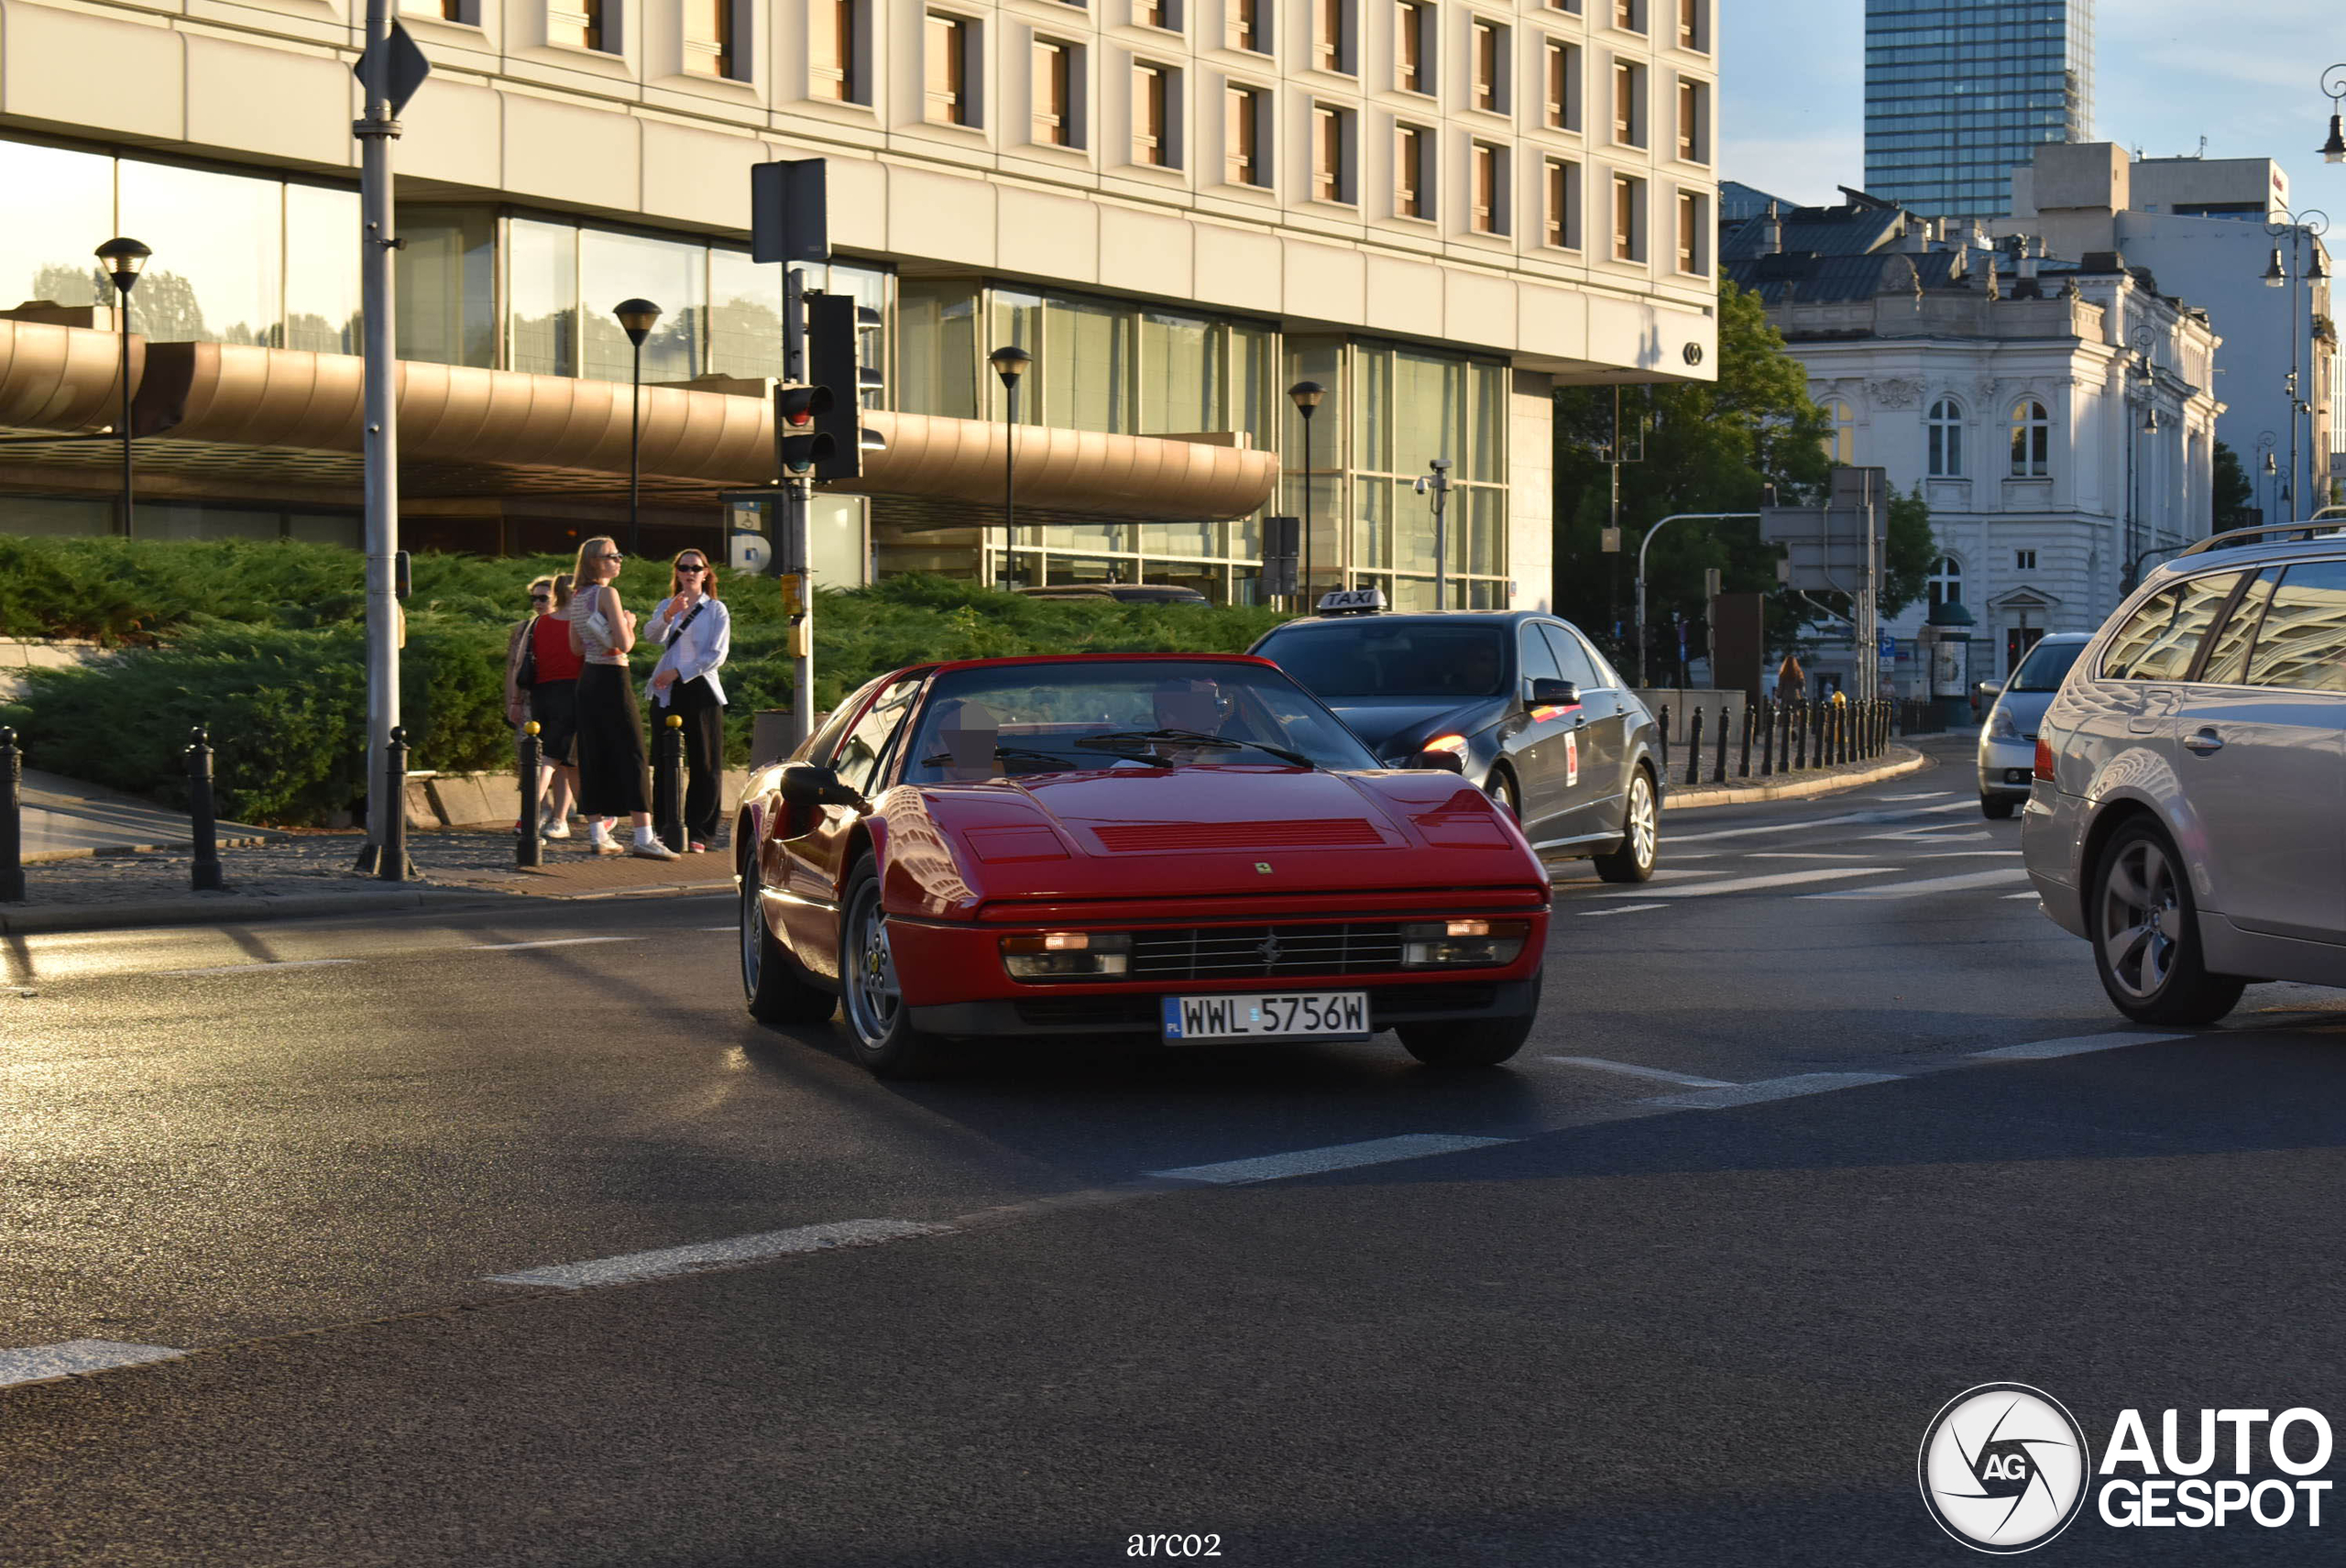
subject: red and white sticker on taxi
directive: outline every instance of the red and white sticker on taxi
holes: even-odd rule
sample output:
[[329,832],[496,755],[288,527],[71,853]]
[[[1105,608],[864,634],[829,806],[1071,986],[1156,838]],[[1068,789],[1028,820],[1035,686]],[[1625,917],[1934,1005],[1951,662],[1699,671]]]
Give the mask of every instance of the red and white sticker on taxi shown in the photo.
[[1580,764],[1578,755],[1577,730],[1566,732],[1565,738],[1567,787],[1576,786]]

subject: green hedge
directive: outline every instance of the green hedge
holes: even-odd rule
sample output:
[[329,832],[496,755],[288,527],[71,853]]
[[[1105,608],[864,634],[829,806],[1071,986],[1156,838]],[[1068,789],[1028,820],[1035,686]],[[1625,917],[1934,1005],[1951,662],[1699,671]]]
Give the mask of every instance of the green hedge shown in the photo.
[[[224,816],[250,822],[319,825],[363,800],[363,562],[340,547],[246,541],[194,543],[0,537],[0,635],[94,637],[115,646],[90,667],[31,672],[23,698],[0,714],[22,730],[31,765],[117,788],[183,801],[182,750],[193,724],[211,727]],[[817,702],[826,708],[875,674],[924,660],[1058,651],[1242,651],[1280,618],[1270,609],[1030,598],[943,577],[905,576],[866,589],[820,595],[816,613]],[[511,738],[502,712],[502,658],[530,577],[568,565],[557,557],[508,560],[418,554],[402,663],[403,712],[414,768],[453,772],[510,767]],[[729,576],[723,588],[735,621],[728,668],[729,754],[745,761],[754,712],[789,705],[786,623],[773,582]],[[624,601],[642,616],[666,587],[664,567],[637,562],[619,584]],[[640,683],[659,652],[647,642],[634,660]]]

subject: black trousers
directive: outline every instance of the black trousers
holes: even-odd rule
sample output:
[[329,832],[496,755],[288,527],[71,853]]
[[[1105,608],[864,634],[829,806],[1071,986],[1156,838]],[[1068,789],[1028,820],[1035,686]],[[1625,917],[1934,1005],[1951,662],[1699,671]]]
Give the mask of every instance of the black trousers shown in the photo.
[[[722,809],[723,705],[716,700],[705,679],[696,678],[670,688],[668,707],[652,706],[654,733],[664,731],[667,715],[681,716],[687,778],[684,805],[685,831],[691,841],[714,843]],[[670,810],[664,772],[654,768],[652,813],[655,825],[666,821]]]

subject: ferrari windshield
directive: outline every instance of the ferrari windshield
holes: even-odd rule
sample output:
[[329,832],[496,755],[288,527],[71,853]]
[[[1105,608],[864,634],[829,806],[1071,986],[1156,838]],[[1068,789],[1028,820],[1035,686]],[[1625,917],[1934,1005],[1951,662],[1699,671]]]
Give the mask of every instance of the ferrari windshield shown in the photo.
[[903,774],[907,783],[961,782],[1041,773],[1141,767],[1246,766],[1373,769],[1380,765],[1343,724],[1277,670],[1254,664],[1168,659],[1005,665],[949,671],[936,678],[926,700]]
[[1419,698],[1456,701],[1497,695],[1507,688],[1507,629],[1495,623],[1458,624],[1361,617],[1290,626],[1275,632],[1257,650],[1311,691],[1331,703],[1361,698]]

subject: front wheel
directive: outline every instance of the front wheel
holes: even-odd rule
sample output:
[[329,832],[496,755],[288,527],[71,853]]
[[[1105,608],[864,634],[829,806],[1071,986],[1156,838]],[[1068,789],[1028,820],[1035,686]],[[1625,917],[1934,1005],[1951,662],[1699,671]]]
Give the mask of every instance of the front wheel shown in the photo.
[[1502,770],[1494,770],[1489,777],[1485,792],[1493,802],[1496,805],[1513,820],[1520,823],[1520,806],[1516,786],[1512,778]]
[[873,859],[867,854],[851,872],[844,897],[839,953],[843,1008],[855,1058],[877,1077],[900,1080],[927,1076],[937,1065],[938,1046],[936,1039],[915,1027],[904,999],[882,902],[881,883]]
[[1641,883],[1652,878],[1659,852],[1659,810],[1652,776],[1642,764],[1632,771],[1625,807],[1622,842],[1617,850],[1594,856],[1593,863],[1603,881],[1618,883]]
[[2145,819],[2121,826],[2099,856],[2088,905],[2088,925],[2099,975],[2114,1005],[2132,1021],[2154,1025],[2206,1025],[2220,1019],[2237,1004],[2247,982],[2239,977],[2211,974],[2206,970],[2191,892],[2174,847],[2160,829]]
[[1530,1011],[1518,1015],[1444,1022],[1430,1021],[1398,1025],[1395,1030],[1404,1047],[1420,1064],[1438,1069],[1467,1069],[1493,1067],[1507,1061],[1521,1050],[1536,1021],[1541,983],[1534,979]]

